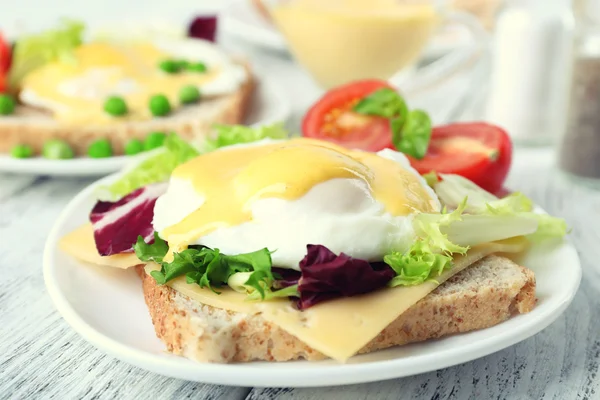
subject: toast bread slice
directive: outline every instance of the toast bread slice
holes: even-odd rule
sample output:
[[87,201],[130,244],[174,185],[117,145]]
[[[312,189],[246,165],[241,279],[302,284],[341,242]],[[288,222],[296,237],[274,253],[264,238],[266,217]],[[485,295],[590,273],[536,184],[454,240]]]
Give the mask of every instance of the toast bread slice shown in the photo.
[[[533,272],[503,257],[490,255],[455,275],[401,315],[358,352],[367,353],[386,348],[494,326],[516,314],[530,312],[536,304],[535,291],[536,284]],[[299,359],[320,360],[326,357],[276,325],[266,321],[259,315],[252,315],[225,310],[201,304],[167,286],[159,286],[153,278],[145,273],[143,266],[135,268],[142,280],[144,295],[157,335],[172,353],[202,362],[245,362],[258,360],[275,361],[285,361]]]
[[231,94],[202,100],[197,104],[181,107],[166,117],[140,121],[133,121],[104,125],[67,125],[57,122],[48,111],[24,105],[17,105],[14,115],[0,117],[0,153],[8,153],[14,145],[23,144],[31,146],[36,154],[40,154],[44,142],[50,139],[63,139],[74,149],[76,155],[85,155],[90,144],[96,140],[106,138],[110,140],[114,154],[119,155],[124,153],[125,144],[130,140],[136,138],[142,140],[151,132],[174,132],[188,141],[205,137],[210,133],[212,124],[241,124],[248,108],[252,93],[256,83],[248,65],[244,64],[247,71],[248,79],[237,91]]

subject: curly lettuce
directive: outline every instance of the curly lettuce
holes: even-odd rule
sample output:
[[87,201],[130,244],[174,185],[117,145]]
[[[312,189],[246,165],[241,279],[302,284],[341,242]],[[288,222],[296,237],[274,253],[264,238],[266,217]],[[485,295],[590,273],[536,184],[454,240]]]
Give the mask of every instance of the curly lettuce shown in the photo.
[[444,212],[437,214],[431,214],[423,213],[416,216],[414,222],[414,226],[418,236],[427,242],[431,248],[440,252],[447,254],[457,253],[464,254],[468,251],[468,245],[460,245],[454,242],[453,238],[449,238],[447,234],[443,232],[444,228],[463,220],[463,214],[467,201],[466,197],[456,210],[450,213]]
[[116,200],[141,187],[154,183],[168,180],[174,169],[178,166],[201,154],[224,147],[239,144],[247,144],[267,138],[274,139],[282,139],[288,137],[288,132],[284,129],[282,123],[257,127],[250,127],[239,125],[215,125],[216,136],[212,139],[208,139],[198,146],[194,146],[173,133],[168,135],[162,147],[144,156],[140,162],[125,170],[121,177],[110,185],[99,188],[98,197],[108,200]]
[[419,285],[440,275],[446,270],[451,268],[452,258],[450,255],[433,252],[426,240],[417,240],[409,250],[404,253],[395,252],[385,256],[383,261],[387,264],[395,271],[396,275],[387,285],[393,287],[400,286],[408,286]]
[[[249,253],[234,255],[225,255],[217,249],[213,249],[203,246],[192,246],[180,252],[173,254],[173,260],[169,262],[163,261],[169,249],[167,243],[155,233],[154,243],[148,245],[140,235],[134,247],[135,255],[142,261],[146,262],[153,261],[161,265],[161,269],[157,271],[151,271],[151,275],[158,284],[165,285],[168,281],[184,275],[188,284],[194,284],[214,290],[230,283],[236,291],[241,287],[248,288],[247,292],[256,292],[264,298],[266,289],[270,288],[273,281],[271,254],[266,248]],[[243,277],[244,281],[240,283],[240,277]],[[232,280],[233,275],[237,277]]]
[[275,124],[267,125],[256,127],[252,127],[241,125],[214,125],[215,135],[213,138],[207,139],[197,147],[203,153],[213,151],[220,148],[233,145],[250,143],[266,139],[286,139],[289,135],[288,131],[284,128],[283,123],[277,123]]
[[[413,226],[418,239],[405,253],[394,252],[385,256],[384,261],[397,273],[387,286],[400,286],[417,285],[439,276],[445,270],[452,267],[452,254],[465,254],[469,247],[484,243],[493,242],[524,236],[532,241],[563,237],[566,233],[566,224],[564,220],[544,214],[534,213],[533,202],[521,193],[515,193],[500,199],[480,188],[472,182],[460,176],[454,175],[441,175],[442,181],[437,183],[432,179],[433,186],[444,206],[442,213],[422,213],[415,216]],[[447,212],[448,207],[454,211]]]

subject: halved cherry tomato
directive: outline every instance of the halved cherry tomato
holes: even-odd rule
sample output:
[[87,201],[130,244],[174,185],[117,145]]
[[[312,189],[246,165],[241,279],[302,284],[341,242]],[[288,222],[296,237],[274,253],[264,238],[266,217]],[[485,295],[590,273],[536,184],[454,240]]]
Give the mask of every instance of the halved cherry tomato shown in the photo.
[[[434,171],[441,173],[450,173],[462,175],[492,193],[497,193],[501,190],[510,166],[512,154],[512,145],[509,137],[503,129],[489,124],[478,122],[474,123],[459,123],[434,127],[430,144],[426,156],[420,160],[408,157],[414,168],[422,174]],[[394,149],[389,121],[381,117],[361,115],[351,111],[352,107],[360,100],[378,89],[391,86],[386,82],[379,80],[364,80],[351,83],[334,89],[326,93],[307,113],[303,121],[302,128],[304,136],[333,142],[345,147],[376,152],[388,147]]]
[[350,111],[358,101],[377,90],[386,87],[392,87],[385,81],[372,79],[353,82],[328,91],[307,113],[302,124],[302,132],[305,137],[325,140],[339,144],[346,147],[371,151],[378,151],[384,148],[392,146],[392,137],[388,119],[382,117],[361,115]]
[[512,156],[512,146],[508,134],[500,127],[481,122],[473,123],[458,123],[434,127],[430,144],[426,155],[421,161],[408,156],[412,166],[420,173],[424,174],[430,172],[457,174],[467,178],[492,193],[501,193],[503,183],[508,173]]
[[3,36],[0,33],[0,94],[6,90],[6,85],[8,70],[10,66],[11,60],[11,48],[8,42],[4,40]]

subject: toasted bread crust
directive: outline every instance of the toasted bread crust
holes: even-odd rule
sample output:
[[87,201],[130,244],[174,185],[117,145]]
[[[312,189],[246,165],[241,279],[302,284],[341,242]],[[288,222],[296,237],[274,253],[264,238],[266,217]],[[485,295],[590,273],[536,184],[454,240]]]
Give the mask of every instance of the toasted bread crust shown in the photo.
[[[535,278],[533,272],[502,257],[488,256],[449,280],[400,316],[364,347],[358,353],[366,353],[394,346],[490,327],[506,320],[515,314],[529,312],[535,305]],[[160,286],[144,272],[143,267],[136,267],[137,271],[142,279],[143,290],[157,336],[164,342],[170,352],[200,361],[217,362],[244,362],[256,360],[285,361],[297,359],[318,360],[326,358],[323,354],[311,348],[298,339],[272,323],[265,321],[261,316],[233,312],[197,303],[167,286]]]
[[237,92],[224,96],[204,100],[197,104],[184,107],[163,118],[156,118],[146,121],[131,121],[106,125],[88,126],[60,124],[46,111],[27,106],[19,105],[14,115],[0,118],[0,153],[7,152],[16,145],[23,144],[31,146],[36,154],[40,154],[44,142],[50,139],[63,139],[74,149],[76,155],[85,155],[90,144],[96,140],[106,138],[110,140],[114,154],[123,154],[126,143],[134,138],[142,140],[150,133],[158,131],[175,132],[186,140],[198,139],[208,135],[213,124],[238,124],[242,122],[248,107],[255,84],[255,80],[247,64],[248,79]]

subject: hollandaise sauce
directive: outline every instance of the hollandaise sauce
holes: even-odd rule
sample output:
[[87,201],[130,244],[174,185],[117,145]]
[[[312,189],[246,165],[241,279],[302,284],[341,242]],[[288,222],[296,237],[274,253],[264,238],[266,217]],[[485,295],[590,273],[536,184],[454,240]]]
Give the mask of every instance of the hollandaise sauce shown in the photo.
[[326,88],[334,87],[353,80],[371,78],[388,79],[395,73],[414,63],[440,23],[440,16],[433,2],[429,1],[412,2],[392,0],[292,0],[278,2],[271,8],[271,14],[278,28],[282,33],[296,58],[314,77],[320,85]]
[[[199,88],[215,79],[221,71],[217,68],[202,70],[191,68],[171,73],[160,67],[166,62],[173,59],[173,55],[169,54],[150,43],[140,42],[131,42],[117,43],[97,41],[84,44],[76,48],[70,58],[51,62],[31,72],[24,78],[22,86],[23,92],[30,98],[52,110],[56,119],[64,123],[82,124],[89,123],[99,124],[127,120],[145,120],[153,117],[149,103],[151,98],[158,95],[165,96],[173,110],[183,105],[180,94],[183,88],[194,86]],[[107,113],[104,107],[105,101],[112,96],[118,96],[125,101],[127,113],[111,113]],[[199,60],[189,60],[190,65],[198,65]]]
[[258,199],[273,197],[292,201],[300,198],[318,184],[337,178],[361,180],[375,199],[384,205],[386,211],[394,216],[404,216],[419,212],[438,212],[438,204],[427,191],[418,175],[404,168],[401,164],[373,153],[349,150],[331,143],[304,138],[290,140],[257,146],[245,147],[213,152],[200,156],[180,166],[173,172],[172,177],[190,182],[197,193],[205,199],[201,206],[179,222],[166,228],[160,233],[162,238],[168,241],[172,252],[179,252],[198,239],[216,229],[237,225],[252,220],[250,206]]

